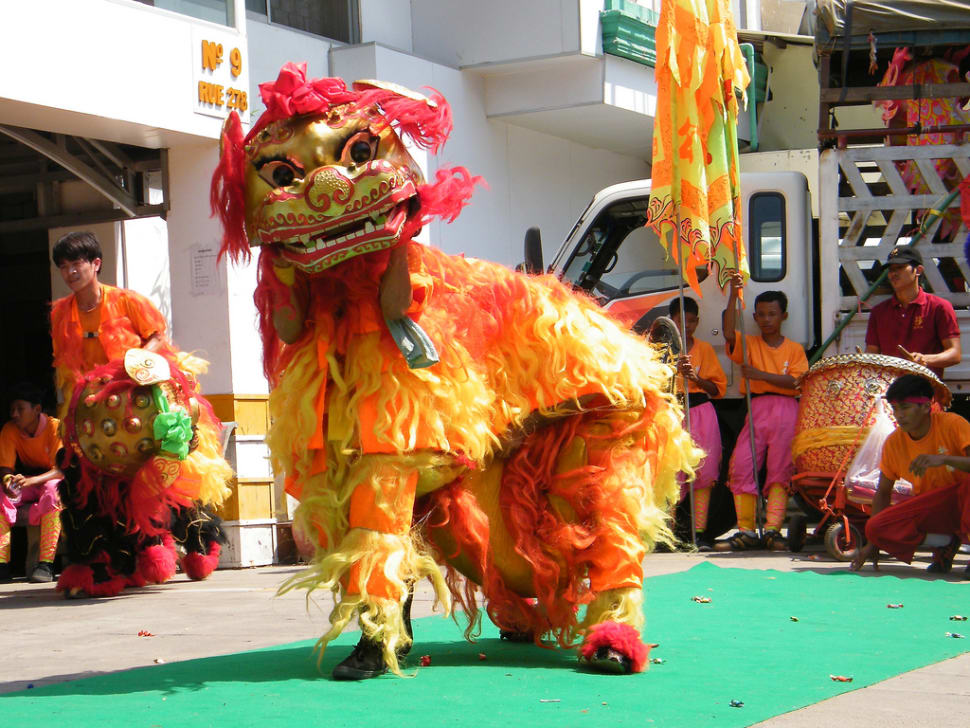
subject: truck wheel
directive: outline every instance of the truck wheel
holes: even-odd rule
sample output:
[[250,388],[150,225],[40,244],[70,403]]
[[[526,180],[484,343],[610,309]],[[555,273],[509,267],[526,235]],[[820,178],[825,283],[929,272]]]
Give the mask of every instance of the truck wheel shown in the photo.
[[806,540],[807,524],[807,518],[802,514],[794,514],[789,518],[788,531],[788,539],[789,549],[791,553],[799,553],[803,548]]
[[850,524],[849,533],[845,533],[843,521],[836,521],[826,531],[824,539],[826,551],[838,561],[847,562],[855,558],[864,540],[862,533],[856,526]]

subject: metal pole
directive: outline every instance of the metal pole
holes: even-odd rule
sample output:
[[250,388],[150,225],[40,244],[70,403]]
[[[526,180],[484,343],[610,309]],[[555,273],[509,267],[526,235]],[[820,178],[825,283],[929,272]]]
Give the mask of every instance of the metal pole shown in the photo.
[[[752,462],[752,475],[758,491],[756,498],[756,522],[759,538],[763,540],[764,536],[764,526],[761,502],[761,489],[758,480],[758,472],[753,419],[751,409],[751,402],[750,381],[742,375],[745,381],[745,399],[748,412],[749,440]],[[740,331],[741,357],[742,362],[746,362],[746,348],[743,313],[740,297],[737,302],[736,324]],[[736,270],[740,273],[740,266],[738,248],[739,241],[735,241],[734,251],[735,265]]]
[[[685,321],[684,292],[684,270],[682,249],[680,243],[680,218],[678,212],[677,226],[674,237],[674,244],[680,277],[679,281],[680,325],[683,348],[681,355],[687,355],[687,340]],[[688,483],[688,491],[690,512],[691,538],[691,544],[696,550],[696,531],[694,507],[694,487],[695,480]],[[683,377],[684,409],[686,428],[690,434],[691,429],[689,396],[689,383],[686,373]]]

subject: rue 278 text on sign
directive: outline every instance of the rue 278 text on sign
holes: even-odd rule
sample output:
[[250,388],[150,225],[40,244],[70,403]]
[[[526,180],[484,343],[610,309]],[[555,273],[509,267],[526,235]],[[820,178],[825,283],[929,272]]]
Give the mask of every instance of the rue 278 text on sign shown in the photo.
[[[198,84],[198,98],[199,102],[229,109],[235,109],[245,112],[248,108],[247,91],[206,81],[200,80]],[[201,40],[202,68],[211,71],[216,71],[224,61],[224,53],[223,44],[207,40]],[[237,48],[232,48],[229,54],[230,71],[234,80],[238,78],[242,72],[242,52]]]
[[236,33],[209,28],[193,28],[192,39],[192,105],[195,113],[202,115],[224,119],[232,111],[237,111],[243,124],[248,124],[250,113],[248,55],[246,38]]

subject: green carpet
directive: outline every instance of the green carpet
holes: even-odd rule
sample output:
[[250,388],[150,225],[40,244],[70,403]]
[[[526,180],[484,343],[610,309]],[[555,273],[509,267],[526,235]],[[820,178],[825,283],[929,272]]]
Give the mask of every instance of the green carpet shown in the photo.
[[[453,622],[435,617],[415,621],[417,641],[411,663],[427,653],[433,662],[410,680],[388,676],[360,683],[336,683],[318,674],[308,641],[255,651],[133,670],[0,696],[0,712],[4,725],[137,726],[149,727],[318,725],[333,726],[417,725],[423,728],[442,726],[683,726],[745,726],[964,652],[970,641],[945,637],[946,632],[970,632],[970,623],[949,622],[949,615],[970,613],[970,585],[839,573],[789,573],[720,568],[706,561],[686,572],[647,580],[647,640],[660,643],[651,656],[664,659],[643,674],[620,677],[577,672],[573,654],[500,642],[490,625],[476,644],[465,643]],[[346,634],[327,651],[323,674],[348,653],[358,635]],[[832,682],[831,674],[853,676],[852,683]],[[711,597],[708,604],[693,602],[694,595]],[[904,603],[902,609],[887,609],[887,603]],[[731,700],[743,701],[743,707],[730,707]]]

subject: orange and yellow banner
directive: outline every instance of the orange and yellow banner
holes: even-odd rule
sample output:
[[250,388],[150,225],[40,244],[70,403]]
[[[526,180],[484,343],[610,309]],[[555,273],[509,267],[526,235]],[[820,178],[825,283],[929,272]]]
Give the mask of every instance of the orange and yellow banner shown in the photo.
[[[739,268],[747,276],[748,268],[742,237],[737,134],[738,103],[734,89],[744,92],[750,78],[738,43],[729,0],[664,0],[656,33],[658,99],[653,138],[652,185],[647,224],[655,229],[668,253],[682,269],[685,280],[700,297],[697,269],[708,265],[724,289],[729,271]],[[678,244],[672,248],[671,233],[675,233]]]

